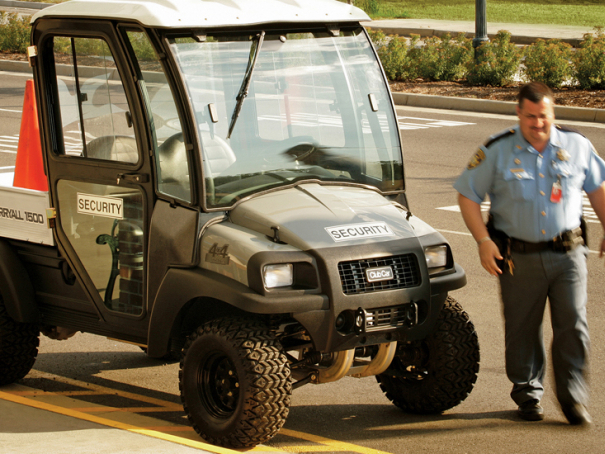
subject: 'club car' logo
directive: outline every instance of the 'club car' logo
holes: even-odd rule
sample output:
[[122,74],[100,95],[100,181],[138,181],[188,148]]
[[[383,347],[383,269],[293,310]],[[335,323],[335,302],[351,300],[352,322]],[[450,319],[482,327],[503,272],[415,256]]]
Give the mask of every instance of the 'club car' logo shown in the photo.
[[389,266],[382,267],[375,267],[366,269],[366,277],[368,282],[376,282],[389,280],[393,279],[393,269]]

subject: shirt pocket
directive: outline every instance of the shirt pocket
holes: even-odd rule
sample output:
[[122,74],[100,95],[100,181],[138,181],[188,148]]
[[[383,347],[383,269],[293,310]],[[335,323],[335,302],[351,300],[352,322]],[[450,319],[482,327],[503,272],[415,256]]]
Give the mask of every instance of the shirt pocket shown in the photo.
[[532,200],[536,197],[535,177],[533,173],[522,169],[508,169],[503,173],[504,184],[509,196],[513,200]]
[[582,191],[582,188],[584,180],[584,170],[567,162],[553,162],[550,169],[550,174],[554,181],[558,181],[560,180],[564,195],[569,195],[573,193],[573,191]]

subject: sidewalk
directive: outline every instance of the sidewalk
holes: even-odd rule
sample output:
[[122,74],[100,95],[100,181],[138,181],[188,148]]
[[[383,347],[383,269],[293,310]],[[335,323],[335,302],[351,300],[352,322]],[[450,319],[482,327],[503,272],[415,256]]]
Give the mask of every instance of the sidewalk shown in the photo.
[[[28,406],[25,402],[29,399],[21,399],[4,392],[15,385],[0,388],[0,451],[4,454],[61,454],[65,453],[90,454],[149,454],[202,454],[212,452],[177,443],[167,437],[163,439],[145,435],[145,431],[111,426],[75,417],[68,414],[61,414],[39,407]],[[236,454],[236,451],[218,448],[215,452]],[[62,409],[54,405],[48,405],[48,408]]]

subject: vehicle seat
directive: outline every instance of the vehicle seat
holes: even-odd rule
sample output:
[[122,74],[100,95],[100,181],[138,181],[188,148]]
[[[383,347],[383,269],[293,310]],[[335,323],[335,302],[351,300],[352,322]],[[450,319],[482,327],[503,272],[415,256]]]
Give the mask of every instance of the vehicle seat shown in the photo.
[[235,154],[229,144],[223,139],[215,134],[213,138],[207,133],[203,133],[202,138],[206,169],[210,174],[206,176],[215,177],[222,173],[226,169],[233,164],[236,160]]
[[90,158],[123,162],[136,163],[139,159],[139,155],[136,141],[133,137],[127,136],[103,136],[94,139],[86,145],[87,157]]

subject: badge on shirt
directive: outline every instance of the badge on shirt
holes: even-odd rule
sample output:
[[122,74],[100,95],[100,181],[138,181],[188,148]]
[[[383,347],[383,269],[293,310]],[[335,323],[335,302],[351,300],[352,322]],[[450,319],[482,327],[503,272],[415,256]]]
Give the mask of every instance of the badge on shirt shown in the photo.
[[554,182],[552,187],[550,201],[554,203],[560,203],[562,198],[562,186],[560,180],[555,182]]
[[561,161],[568,161],[570,157],[570,153],[563,149],[560,149],[557,153],[557,158]]
[[486,157],[484,151],[480,148],[476,153],[471,159],[467,166],[467,169],[471,169],[475,168],[481,164],[485,159]]

